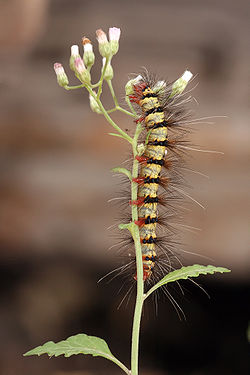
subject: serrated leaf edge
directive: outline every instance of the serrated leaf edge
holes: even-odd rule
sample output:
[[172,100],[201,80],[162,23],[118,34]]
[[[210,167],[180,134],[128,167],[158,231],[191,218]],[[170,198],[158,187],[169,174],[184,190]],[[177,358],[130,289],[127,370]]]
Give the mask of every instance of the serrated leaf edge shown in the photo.
[[213,274],[217,272],[223,273],[227,272],[231,272],[232,271],[228,269],[223,267],[218,267],[210,265],[207,266],[195,264],[194,265],[180,268],[180,269],[173,271],[165,276],[156,284],[145,294],[144,299],[149,298],[147,297],[157,289],[166,284],[183,279],[187,279],[190,277],[197,277],[202,274],[204,275],[209,274]]
[[[87,355],[91,355],[94,357],[100,356],[112,361],[120,367],[125,373],[130,374],[130,372],[123,363],[118,360],[111,352],[106,341],[98,337],[94,336],[89,336],[85,334],[80,334],[71,336],[64,340],[60,341],[56,343],[53,341],[49,341],[23,354],[23,356],[28,356],[35,355],[40,356],[46,353],[50,358],[54,356],[55,357],[62,355],[67,358],[73,355],[82,354]],[[84,338],[89,339],[99,340],[101,345],[106,346],[107,351],[102,351],[98,349],[91,349],[87,346],[82,346],[81,344],[71,345],[70,342],[71,339],[75,339],[77,342],[77,336],[84,335]],[[46,349],[46,346],[50,345],[61,346],[65,345],[66,347],[65,352],[59,353],[61,352],[55,354],[56,350],[61,350],[55,348],[55,350]],[[73,351],[79,351],[80,352],[74,353],[70,353]],[[79,350],[78,348],[79,345]],[[63,351],[63,347],[62,350]]]

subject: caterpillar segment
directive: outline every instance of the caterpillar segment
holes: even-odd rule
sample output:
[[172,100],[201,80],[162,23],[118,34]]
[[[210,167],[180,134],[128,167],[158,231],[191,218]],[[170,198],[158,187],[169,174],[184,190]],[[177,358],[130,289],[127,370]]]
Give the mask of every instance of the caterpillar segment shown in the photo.
[[130,96],[131,102],[137,103],[140,107],[143,114],[140,118],[144,121],[147,132],[147,144],[143,156],[136,156],[141,165],[139,177],[133,181],[138,183],[138,199],[132,203],[138,205],[138,219],[136,223],[139,227],[139,231],[140,235],[142,252],[143,270],[143,281],[148,280],[151,276],[157,260],[156,247],[157,236],[156,235],[156,228],[158,220],[158,190],[161,179],[160,175],[162,168],[165,163],[165,153],[167,145],[167,124],[163,109],[157,96],[151,88],[144,82],[134,86],[135,95]]

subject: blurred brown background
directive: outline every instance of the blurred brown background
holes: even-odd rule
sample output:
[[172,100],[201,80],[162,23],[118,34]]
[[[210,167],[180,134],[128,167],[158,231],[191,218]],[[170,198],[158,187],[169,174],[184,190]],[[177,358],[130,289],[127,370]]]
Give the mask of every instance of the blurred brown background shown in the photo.
[[[246,331],[250,317],[249,294],[250,289],[249,222],[250,105],[249,64],[250,60],[249,39],[250,1],[216,0],[205,1],[191,0],[122,1],[46,0],[0,0],[0,93],[1,97],[0,178],[0,267],[1,271],[0,340],[0,373],[4,375],[58,375],[119,374],[120,370],[103,359],[79,356],[70,359],[22,358],[22,353],[50,339],[57,341],[79,332],[100,336],[107,340],[113,353],[128,364],[133,301],[117,310],[121,297],[119,290],[122,280],[117,279],[109,284],[96,284],[100,277],[114,268],[117,263],[115,250],[106,251],[116,240],[105,228],[113,223],[114,211],[106,201],[118,193],[117,179],[111,177],[110,168],[119,164],[127,157],[129,150],[123,141],[108,136],[109,127],[101,116],[94,115],[89,109],[88,97],[84,91],[66,92],[57,85],[52,63],[63,62],[72,84],[76,83],[68,67],[70,45],[79,43],[83,34],[93,40],[96,52],[95,30],[100,27],[107,31],[111,25],[122,28],[120,50],[113,62],[115,73],[114,86],[122,102],[128,73],[137,73],[143,66],[170,80],[178,78],[186,68],[198,75],[193,84],[199,83],[193,93],[199,104],[191,105],[197,118],[207,116],[227,116],[211,119],[215,123],[197,125],[198,132],[193,135],[193,142],[206,149],[224,151],[224,155],[201,153],[192,153],[191,167],[208,175],[210,179],[190,174],[188,178],[193,188],[192,195],[206,206],[205,212],[194,206],[188,216],[187,224],[203,229],[196,236],[185,231],[184,240],[188,249],[211,259],[186,256],[186,262],[221,265],[233,269],[230,275],[202,278],[202,284],[211,296],[210,301],[196,288],[186,283],[185,298],[176,296],[188,319],[182,323],[169,302],[161,300],[157,318],[153,307],[147,305],[143,319],[141,358],[142,374],[177,374],[181,375],[228,374],[248,374],[250,370],[249,353]],[[125,116],[117,114],[115,119],[132,133],[135,125]],[[100,63],[98,59],[93,71],[94,81],[98,78]],[[105,103],[111,105],[109,97]]]

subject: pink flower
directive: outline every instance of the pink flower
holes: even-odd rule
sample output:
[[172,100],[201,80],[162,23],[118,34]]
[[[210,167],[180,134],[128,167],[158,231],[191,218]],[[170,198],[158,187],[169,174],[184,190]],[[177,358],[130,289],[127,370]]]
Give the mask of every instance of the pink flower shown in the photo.
[[97,38],[99,45],[99,51],[102,57],[109,58],[110,58],[118,52],[119,46],[119,40],[121,31],[119,28],[113,27],[109,29],[109,42],[106,34],[102,29],[98,29],[96,32]]
[[120,38],[121,31],[120,28],[112,27],[113,28],[109,28],[109,40],[112,41],[116,41],[118,42]]
[[62,65],[62,64],[59,63],[55,63],[54,65],[54,69],[57,76],[65,73],[64,69]]
[[108,43],[107,36],[105,32],[101,29],[97,29],[99,30],[96,30],[96,34],[97,38],[99,44],[103,44]]
[[62,64],[58,63],[56,63],[54,64],[54,68],[57,78],[58,84],[62,87],[64,87],[68,85],[68,79],[63,67]]
[[86,70],[83,60],[82,61],[81,57],[77,57],[74,62],[77,73],[81,74],[82,73]]
[[90,84],[91,79],[89,71],[87,70],[81,57],[77,57],[74,62],[75,66],[75,72],[77,77],[82,83],[86,84]]

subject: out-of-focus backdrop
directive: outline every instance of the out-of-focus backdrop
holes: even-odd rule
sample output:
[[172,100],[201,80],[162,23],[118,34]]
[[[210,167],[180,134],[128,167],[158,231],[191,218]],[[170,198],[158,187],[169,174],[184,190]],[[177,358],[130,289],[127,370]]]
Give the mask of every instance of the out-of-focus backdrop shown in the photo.
[[[4,375],[60,375],[119,374],[120,370],[103,359],[79,356],[69,359],[23,358],[22,353],[48,340],[58,341],[76,333],[83,332],[102,337],[109,343],[112,352],[128,364],[133,300],[117,310],[123,291],[119,292],[122,281],[118,278],[111,283],[97,283],[98,279],[118,265],[115,249],[106,251],[116,240],[106,228],[114,222],[115,209],[106,202],[121,189],[109,171],[128,157],[129,150],[124,141],[106,135],[110,129],[102,117],[90,112],[87,93],[82,90],[67,92],[57,85],[53,68],[54,61],[63,63],[73,85],[77,83],[68,67],[71,44],[80,44],[81,36],[86,35],[93,41],[97,59],[93,72],[94,80],[98,78],[101,64],[95,39],[95,30],[102,27],[106,32],[111,25],[122,29],[119,54],[112,60],[115,73],[114,86],[122,102],[128,73],[137,73],[143,66],[169,80],[175,80],[188,68],[197,76],[190,87],[198,85],[192,93],[197,101],[191,105],[196,117],[216,116],[207,124],[199,124],[192,138],[194,143],[205,149],[222,151],[225,155],[197,152],[192,152],[191,167],[209,175],[209,179],[193,174],[187,176],[193,188],[191,195],[206,206],[205,212],[195,205],[187,215],[187,225],[202,228],[197,234],[185,232],[184,241],[188,249],[208,258],[185,256],[186,263],[215,264],[231,268],[233,273],[217,277],[211,276],[199,280],[211,297],[210,301],[198,288],[185,284],[185,296],[176,296],[186,315],[186,321],[180,321],[170,302],[160,299],[157,317],[150,303],[146,306],[143,318],[141,349],[142,374],[244,375],[250,372],[250,351],[246,334],[250,313],[249,299],[250,283],[249,229],[250,209],[250,177],[249,172],[250,144],[249,27],[250,6],[248,1],[218,0],[95,1],[83,0],[1,0],[0,5],[0,93],[1,97],[0,152],[0,289],[0,373]],[[118,114],[114,118],[130,133],[135,126],[125,115]],[[111,105],[108,97],[104,103]]]

